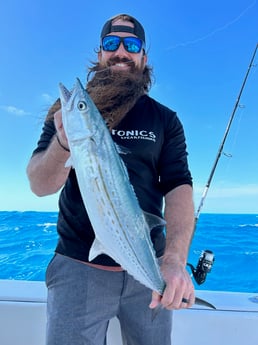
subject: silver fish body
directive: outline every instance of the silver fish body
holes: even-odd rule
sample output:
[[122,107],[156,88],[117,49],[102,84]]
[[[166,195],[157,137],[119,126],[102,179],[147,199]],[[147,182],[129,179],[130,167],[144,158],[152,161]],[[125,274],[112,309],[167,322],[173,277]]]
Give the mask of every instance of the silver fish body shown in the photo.
[[165,284],[160,272],[150,235],[150,228],[164,223],[159,217],[144,214],[139,205],[136,195],[130,182],[127,170],[123,161],[119,155],[118,150],[113,141],[109,131],[100,113],[78,79],[71,93],[60,83],[60,95],[62,106],[62,116],[63,124],[70,148],[72,164],[75,170],[82,198],[95,234],[95,239],[90,250],[89,259],[90,261],[100,254],[104,253],[111,257],[132,276],[146,286],[162,294],[164,290]]
[[[165,283],[160,271],[150,235],[150,230],[157,226],[164,226],[166,222],[158,217],[143,212],[140,206],[130,181],[126,167],[118,152],[118,150],[102,117],[92,100],[78,78],[71,93],[60,83],[60,96],[62,107],[62,119],[64,128],[68,141],[71,154],[71,163],[75,170],[82,198],[95,234],[95,239],[90,250],[89,257],[90,261],[101,254],[106,254],[112,258],[131,275],[142,284],[162,295],[165,288]],[[210,304],[196,297],[195,303],[209,307],[216,308]]]

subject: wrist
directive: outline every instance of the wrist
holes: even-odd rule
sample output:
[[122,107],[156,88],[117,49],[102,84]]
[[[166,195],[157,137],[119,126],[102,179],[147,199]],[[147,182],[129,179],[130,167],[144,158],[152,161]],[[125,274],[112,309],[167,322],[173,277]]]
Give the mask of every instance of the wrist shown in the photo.
[[187,262],[187,259],[183,258],[182,255],[178,254],[175,254],[165,253],[162,258],[162,263],[166,265],[171,265],[175,264],[178,265],[182,265],[182,267],[185,267]]

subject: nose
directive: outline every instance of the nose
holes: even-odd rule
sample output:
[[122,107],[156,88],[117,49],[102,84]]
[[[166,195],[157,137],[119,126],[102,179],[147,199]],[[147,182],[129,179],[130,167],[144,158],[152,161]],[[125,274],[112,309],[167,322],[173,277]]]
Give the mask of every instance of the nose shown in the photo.
[[122,42],[121,42],[118,48],[115,52],[115,55],[121,57],[128,56],[128,52],[126,51]]

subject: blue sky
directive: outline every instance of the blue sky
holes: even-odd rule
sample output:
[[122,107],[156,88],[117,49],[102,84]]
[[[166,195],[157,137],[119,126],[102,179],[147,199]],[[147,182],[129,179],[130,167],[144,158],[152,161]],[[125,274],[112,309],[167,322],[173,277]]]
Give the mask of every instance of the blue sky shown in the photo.
[[[132,14],[142,22],[146,31],[149,62],[154,68],[155,82],[150,95],[176,111],[184,125],[187,139],[190,166],[194,180],[195,203],[197,208],[202,194],[235,103],[252,55],[258,41],[258,0],[176,1],[166,0],[152,1],[146,0],[125,2],[110,0],[89,1],[75,0],[71,2],[43,0],[27,1],[11,0],[0,4],[0,41],[1,45],[0,62],[0,147],[1,160],[0,210],[57,210],[57,195],[41,198],[34,196],[30,190],[25,171],[27,163],[39,137],[46,111],[51,104],[58,96],[58,83],[61,82],[71,88],[77,76],[85,83],[87,65],[96,58],[94,50],[99,44],[99,34],[103,24],[109,17],[122,12]],[[237,111],[223,151],[232,158],[222,154],[201,212],[246,213],[258,213],[258,95],[258,66],[252,68],[240,102],[242,106]],[[254,63],[258,64],[258,52]]]

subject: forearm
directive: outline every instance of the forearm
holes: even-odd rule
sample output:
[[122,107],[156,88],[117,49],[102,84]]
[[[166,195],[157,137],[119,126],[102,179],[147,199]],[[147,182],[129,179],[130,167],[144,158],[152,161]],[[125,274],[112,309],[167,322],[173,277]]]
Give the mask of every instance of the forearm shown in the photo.
[[[165,252],[162,260],[161,269],[166,285],[163,295],[159,296],[157,292],[153,292],[151,305],[149,306],[154,309],[160,302],[166,309],[176,309],[190,307],[194,302],[194,287],[191,279],[186,269],[187,257],[194,229],[194,209],[192,197],[192,189],[190,185],[181,185],[168,193],[165,197],[165,219],[167,223],[166,226],[166,243]],[[186,299],[187,303],[184,302]]]
[[192,187],[189,185],[182,185],[169,192],[165,197],[165,219],[167,224],[166,227],[166,246],[163,261],[182,263],[184,265],[186,265],[189,248],[193,234],[194,228],[194,209],[192,191]]
[[35,194],[39,196],[43,196],[55,193],[63,186],[68,176],[70,169],[65,167],[65,164],[69,157],[70,153],[62,148],[57,141],[56,137],[54,136],[48,148],[43,152],[41,152],[32,157],[28,165],[27,169],[27,173],[30,183],[31,189]]

